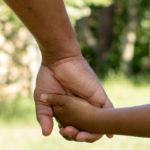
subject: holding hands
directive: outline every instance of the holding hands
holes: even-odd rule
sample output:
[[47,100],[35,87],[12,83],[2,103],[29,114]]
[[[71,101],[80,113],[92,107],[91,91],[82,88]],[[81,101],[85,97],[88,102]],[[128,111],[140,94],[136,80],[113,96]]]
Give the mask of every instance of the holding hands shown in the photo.
[[53,94],[49,95],[43,94],[41,97],[41,101],[42,101],[52,106],[53,111],[55,118],[61,122],[64,126],[68,126],[70,125],[75,127],[80,130],[85,131],[87,131],[93,133],[100,133],[100,131],[96,128],[97,126],[97,122],[100,116],[98,116],[98,111],[99,113],[100,108],[94,106],[85,100],[78,97],[61,95],[57,95]]
[[[44,135],[48,135],[50,134],[53,127],[52,118],[53,114],[51,106],[47,103],[42,102],[40,98],[41,94],[45,93],[48,94],[74,95],[77,95],[84,98],[92,104],[98,107],[105,108],[111,108],[112,106],[111,102],[109,100],[95,75],[88,65],[82,57],[72,59],[70,59],[64,62],[60,62],[56,64],[49,67],[46,67],[42,65],[38,74],[35,92],[35,102],[36,106],[37,118],[42,128],[43,133]],[[63,136],[69,140],[73,140],[82,141],[92,142],[98,139],[103,135],[100,134],[95,134],[88,132],[84,130],[82,131],[72,126],[65,126],[65,124],[63,124],[62,119],[58,119],[64,128],[61,129],[60,132]],[[60,117],[58,118],[61,118],[61,114]]]
[[[43,1],[39,0],[4,0],[14,11],[30,31],[35,38],[39,46],[42,56],[42,64],[37,77],[36,88],[35,87],[34,97],[36,108],[37,119],[41,125],[42,131],[44,135],[48,135],[52,132],[53,124],[52,118],[53,114],[52,109],[50,105],[41,101],[40,98],[41,94],[51,94],[74,95],[84,98],[90,103],[95,106],[103,108],[112,107],[112,105],[97,78],[87,63],[82,57],[80,49],[74,32],[71,25],[63,0],[47,0]],[[76,128],[72,126],[65,127],[62,122],[63,127],[59,132],[66,138],[70,140],[85,141],[91,142],[95,141],[103,135],[98,134],[94,134],[84,131],[80,131]]]
[[43,135],[49,135],[53,128],[53,120],[52,122],[53,113],[61,124],[63,128],[61,128],[60,132],[62,136],[69,140],[93,142],[97,140],[106,132],[110,138],[112,133],[119,134],[141,136],[150,136],[150,117],[146,114],[150,114],[150,105],[135,108],[133,109],[113,109],[113,106],[96,76],[85,60],[83,59],[76,37],[69,20],[63,0],[47,0],[43,1],[39,0],[4,0],[14,11],[34,36],[39,46],[42,56],[42,64],[38,73],[34,95],[34,99],[35,101],[37,118],[42,128]]
[[54,114],[55,117],[65,126],[71,125],[81,130],[87,131],[91,133],[104,133],[111,134],[126,135],[144,137],[150,137],[150,130],[149,132],[150,122],[149,115],[147,114],[150,114],[150,105],[146,105],[129,108],[116,109],[112,108],[102,109],[94,106],[89,103],[85,100],[78,97],[72,96],[57,95],[53,94],[47,95],[48,94],[44,94],[41,96],[41,100],[46,103],[52,106]]

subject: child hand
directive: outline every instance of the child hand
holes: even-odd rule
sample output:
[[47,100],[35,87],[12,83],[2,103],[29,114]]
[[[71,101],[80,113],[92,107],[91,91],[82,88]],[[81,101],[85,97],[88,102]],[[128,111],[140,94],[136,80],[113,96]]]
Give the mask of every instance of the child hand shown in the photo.
[[94,133],[99,133],[95,131],[94,126],[96,124],[97,116],[97,112],[100,109],[90,104],[85,100],[78,97],[72,96],[59,95],[51,94],[52,95],[44,95],[43,97],[45,96],[45,98],[43,98],[43,101],[44,101],[52,106],[54,115],[58,121],[59,120],[63,125],[64,126],[73,126],[81,130],[88,131]]

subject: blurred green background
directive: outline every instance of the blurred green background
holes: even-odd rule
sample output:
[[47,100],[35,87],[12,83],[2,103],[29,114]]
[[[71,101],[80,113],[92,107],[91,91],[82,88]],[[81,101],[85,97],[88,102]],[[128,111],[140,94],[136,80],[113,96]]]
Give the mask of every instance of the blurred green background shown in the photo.
[[[76,31],[77,37],[81,47],[82,52],[84,56],[100,78],[100,80],[113,103],[117,107],[125,107],[146,104],[150,102],[150,1],[134,0],[117,0],[113,1],[109,0],[77,0],[75,1],[67,0],[65,1],[72,24]],[[85,150],[110,150],[149,150],[150,144],[150,139],[120,136],[116,136],[110,140],[105,137],[98,141],[92,144],[71,142],[64,140],[58,133],[57,123],[55,121],[55,127],[51,136],[47,137],[42,137],[41,130],[36,120],[35,113],[34,103],[31,95],[33,90],[36,76],[40,62],[40,55],[36,43],[31,35],[10,9],[6,5],[3,1],[0,1],[0,150],[46,150],[50,149],[57,150],[77,150]]]

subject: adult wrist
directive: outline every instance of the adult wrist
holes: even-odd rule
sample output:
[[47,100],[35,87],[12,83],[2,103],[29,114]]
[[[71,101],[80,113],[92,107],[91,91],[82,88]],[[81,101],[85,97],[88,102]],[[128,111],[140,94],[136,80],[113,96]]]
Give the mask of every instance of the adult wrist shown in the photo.
[[42,65],[44,65],[51,68],[52,67],[59,66],[57,65],[62,64],[67,62],[71,62],[75,60],[79,60],[83,59],[82,54],[78,54],[80,55],[69,55],[61,57],[56,57],[58,56],[54,57],[54,56],[43,57],[43,54],[42,57]]
[[43,46],[39,45],[42,57],[42,64],[48,66],[56,63],[62,61],[69,60],[82,57],[82,56],[79,46],[77,45],[73,46],[75,45],[69,46],[70,45],[62,46],[58,44],[58,46],[56,47],[47,46]]

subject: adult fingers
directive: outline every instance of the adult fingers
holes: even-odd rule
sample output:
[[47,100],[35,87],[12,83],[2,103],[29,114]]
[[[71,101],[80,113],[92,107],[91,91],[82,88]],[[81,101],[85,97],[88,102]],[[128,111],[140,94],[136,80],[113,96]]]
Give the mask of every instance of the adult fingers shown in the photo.
[[34,94],[35,105],[36,109],[36,113],[37,119],[42,129],[42,132],[44,136],[48,136],[51,132],[53,128],[53,124],[52,115],[53,117],[52,108],[50,106],[40,101],[40,99],[36,96]]
[[68,127],[62,128],[60,130],[60,134],[66,139],[71,141],[72,140],[76,140],[76,136],[78,135],[79,131],[79,130],[71,126],[66,126]]
[[52,114],[52,109],[49,107],[51,106],[47,106],[41,102],[37,102],[35,103],[36,107],[36,113],[38,122],[39,122],[42,129],[42,131],[43,135],[48,136],[51,132],[53,127]]
[[104,135],[98,134],[92,134],[88,132],[83,131],[81,132],[77,135],[76,140],[80,142],[87,142],[91,143],[96,141]]

